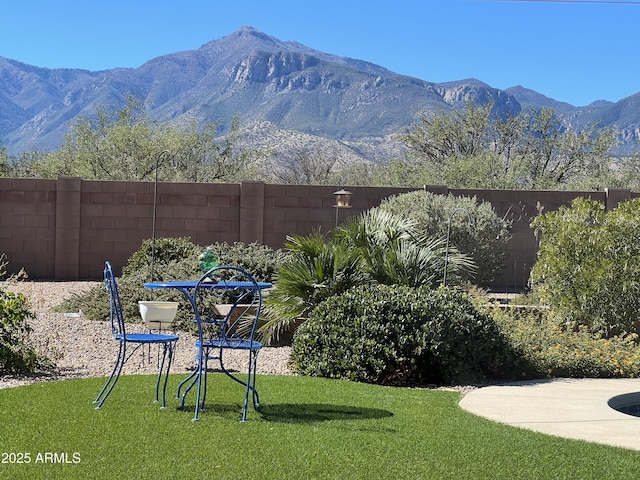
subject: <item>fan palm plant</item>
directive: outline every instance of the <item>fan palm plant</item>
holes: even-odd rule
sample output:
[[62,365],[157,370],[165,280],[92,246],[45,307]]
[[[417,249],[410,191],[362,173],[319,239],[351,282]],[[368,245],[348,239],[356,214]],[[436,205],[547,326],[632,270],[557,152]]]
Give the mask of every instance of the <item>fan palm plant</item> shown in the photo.
[[366,281],[366,277],[360,266],[360,259],[357,253],[342,242],[327,242],[318,231],[307,236],[288,236],[284,247],[288,252],[288,257],[279,268],[275,287],[266,300],[264,315],[266,321],[259,330],[264,341],[268,343],[282,332],[288,330],[302,319],[305,319],[312,308],[331,296],[349,289]]
[[[411,218],[398,216],[380,209],[371,209],[336,231],[335,239],[345,243],[358,252],[365,271],[373,282],[386,285],[398,284],[412,287],[425,286],[436,287],[442,279],[446,252],[446,239],[429,237],[426,233],[418,228],[418,223]],[[475,264],[469,256],[460,253],[453,248],[449,248],[447,272],[459,280],[461,275],[471,275],[475,270]]]
[[[429,238],[417,229],[414,221],[377,209],[372,209],[349,221],[334,231],[333,237],[327,240],[318,232],[305,236],[289,236],[285,246],[290,256],[280,267],[275,288],[267,298],[264,317],[266,321],[260,328],[263,340],[267,343],[306,319],[310,311],[320,303],[333,295],[341,293],[356,285],[369,284],[398,284],[414,287],[427,285],[435,289],[442,279],[445,260],[445,239]],[[448,260],[448,275],[454,280],[457,273],[473,271],[474,265],[471,259],[453,249],[449,249]]]

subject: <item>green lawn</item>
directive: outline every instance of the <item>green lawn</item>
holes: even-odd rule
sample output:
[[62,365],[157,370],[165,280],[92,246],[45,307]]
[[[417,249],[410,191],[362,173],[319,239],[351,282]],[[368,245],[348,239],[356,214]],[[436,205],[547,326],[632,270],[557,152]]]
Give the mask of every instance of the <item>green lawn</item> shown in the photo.
[[[172,398],[166,411],[151,402],[155,383],[154,376],[123,376],[102,410],[95,410],[91,403],[105,379],[87,379],[57,382],[0,390],[0,443],[3,457],[0,466],[0,477],[8,479],[67,478],[118,479],[122,478],[231,479],[524,479],[636,479],[640,471],[640,452],[548,436],[494,423],[463,411],[458,405],[460,395],[454,392],[386,387],[306,377],[258,376],[263,405],[258,413],[250,409],[247,423],[240,423],[242,389],[218,373],[211,376],[209,403],[199,422],[192,422],[193,396],[187,413],[177,409],[177,401]],[[14,454],[29,454],[30,463],[16,464]],[[182,375],[173,375],[169,387],[172,394]],[[51,459],[64,460],[63,452],[70,463],[51,463]]]

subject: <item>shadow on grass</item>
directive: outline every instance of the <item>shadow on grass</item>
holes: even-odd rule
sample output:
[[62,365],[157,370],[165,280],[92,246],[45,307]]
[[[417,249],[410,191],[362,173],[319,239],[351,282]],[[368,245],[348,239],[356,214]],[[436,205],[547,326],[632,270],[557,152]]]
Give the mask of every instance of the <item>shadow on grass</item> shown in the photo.
[[310,423],[337,420],[354,420],[377,419],[393,416],[393,413],[385,410],[342,405],[320,404],[288,404],[261,405],[257,410],[261,415],[264,420],[272,422],[291,423]]
[[[295,404],[287,403],[285,404],[262,405],[256,409],[263,421],[285,423],[312,423],[336,420],[355,420],[378,419],[390,417],[394,414],[385,410],[362,407],[355,407],[343,405],[319,404]],[[227,403],[214,402],[207,403],[200,413],[202,418],[210,415],[230,419],[239,419],[242,412],[242,405],[238,403]],[[195,406],[186,404],[183,410],[179,407],[175,408],[186,414],[195,412]],[[253,411],[250,406],[249,411]]]
[[[214,416],[231,420],[239,420],[241,416],[243,407],[241,403],[225,403],[212,401],[206,403],[204,408],[200,408],[200,418],[210,416]],[[183,413],[187,415],[195,413],[195,405],[190,404],[186,404],[184,408],[177,406],[176,411]]]

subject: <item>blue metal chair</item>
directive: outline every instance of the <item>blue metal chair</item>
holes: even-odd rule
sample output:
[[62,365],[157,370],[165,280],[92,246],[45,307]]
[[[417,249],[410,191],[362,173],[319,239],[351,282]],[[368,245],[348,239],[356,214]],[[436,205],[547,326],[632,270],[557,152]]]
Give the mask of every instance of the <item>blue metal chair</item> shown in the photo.
[[[182,381],[178,388],[178,399],[183,386],[189,383],[182,396],[182,408],[184,409],[185,399],[190,390],[197,385],[195,413],[193,421],[198,421],[200,411],[204,409],[207,390],[207,381],[208,361],[218,360],[221,371],[236,382],[246,387],[241,422],[246,421],[249,397],[251,392],[254,409],[259,406],[259,397],[256,387],[256,370],[257,356],[263,345],[254,338],[262,304],[261,290],[253,277],[241,268],[229,266],[220,266],[212,269],[203,275],[198,282],[193,292],[195,316],[198,332],[198,338],[195,344],[197,367],[193,374]],[[229,350],[244,351],[248,357],[246,381],[244,376],[240,376],[226,368],[224,362],[224,352]]]
[[[126,333],[123,313],[117,285],[110,262],[105,262],[104,277],[105,286],[109,293],[110,299],[110,318],[113,337],[118,341],[119,347],[117,358],[111,374],[93,403],[97,404],[95,409],[100,409],[117,382],[125,363],[138,348],[144,345],[158,344],[162,346],[162,358],[156,383],[156,390],[154,402],[158,402],[160,385],[163,373],[165,374],[162,396],[162,409],[166,408],[166,388],[175,345],[179,337],[172,334],[148,333]],[[134,344],[133,350],[127,352],[129,344]],[[164,368],[166,362],[166,372]]]

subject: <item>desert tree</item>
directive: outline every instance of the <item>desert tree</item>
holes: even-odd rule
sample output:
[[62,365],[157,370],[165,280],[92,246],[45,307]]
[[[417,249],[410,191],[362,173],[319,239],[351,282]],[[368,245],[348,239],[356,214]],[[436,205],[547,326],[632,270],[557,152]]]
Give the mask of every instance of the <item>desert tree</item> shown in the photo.
[[[59,149],[36,157],[28,167],[32,175],[50,178],[65,175],[78,176],[87,179],[128,180],[150,180],[154,178],[158,166],[158,178],[162,180],[197,182],[230,181],[251,176],[255,157],[239,146],[240,119],[234,118],[225,136],[220,134],[222,124],[211,122],[200,125],[195,121],[179,123],[158,122],[150,118],[141,102],[132,96],[128,96],[124,105],[119,107],[97,107],[94,118],[80,117],[72,124]],[[159,154],[166,150],[170,152],[162,162],[158,162]]]
[[598,129],[593,125],[573,130],[551,109],[533,110],[502,118],[494,113],[492,104],[478,106],[469,101],[462,109],[421,114],[417,122],[398,137],[408,148],[408,158],[394,162],[397,177],[417,180],[418,184],[441,183],[456,187],[478,188],[565,189],[591,184],[595,187],[602,184],[610,177],[610,150],[615,144],[615,132],[610,129]]
[[268,175],[278,183],[304,185],[322,185],[330,183],[333,177],[334,169],[338,161],[339,155],[335,148],[327,147],[308,148],[304,147],[297,147],[285,152],[277,153],[269,165],[268,170]]
[[577,130],[565,125],[561,118],[550,109],[544,109],[523,115],[526,120],[521,142],[517,147],[517,158],[518,180],[523,188],[538,189],[563,189],[591,183],[593,187],[605,187],[608,185],[598,185],[607,178],[610,171],[610,150],[615,144],[615,135],[612,129],[596,129],[596,125],[589,125]]
[[9,162],[9,156],[7,150],[5,146],[0,146],[0,177],[6,177],[10,175],[11,169]]

